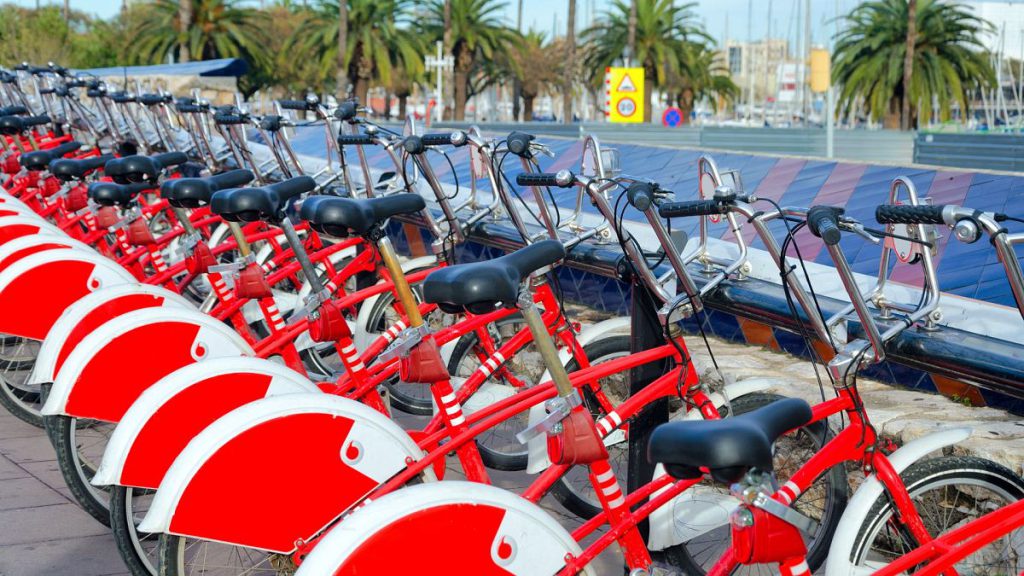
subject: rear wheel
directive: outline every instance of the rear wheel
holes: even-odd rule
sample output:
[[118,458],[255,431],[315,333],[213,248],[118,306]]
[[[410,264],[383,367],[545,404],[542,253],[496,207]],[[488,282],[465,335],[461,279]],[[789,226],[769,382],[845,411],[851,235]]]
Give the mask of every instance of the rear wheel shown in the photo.
[[215,542],[162,534],[160,538],[159,552],[160,562],[158,574],[164,576],[290,576],[295,574],[297,567],[290,556]]
[[[935,458],[917,462],[900,475],[929,534],[934,537],[947,533],[987,513],[1024,498],[1024,479],[998,463],[975,457],[957,456]],[[894,517],[894,505],[884,492],[873,504],[862,525],[850,558],[856,565],[877,569],[920,545]],[[1024,568],[1024,526],[1013,531],[980,549],[952,567],[957,574],[986,575],[1020,574]]]

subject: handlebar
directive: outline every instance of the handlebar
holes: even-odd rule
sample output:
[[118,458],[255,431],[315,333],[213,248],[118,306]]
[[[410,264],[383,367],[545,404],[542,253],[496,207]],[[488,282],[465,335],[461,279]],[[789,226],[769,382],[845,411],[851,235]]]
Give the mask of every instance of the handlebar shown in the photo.
[[694,201],[687,201],[667,202],[660,205],[658,211],[660,216],[664,218],[689,217],[698,216],[706,216],[726,214],[729,210],[729,206],[713,200],[698,200]]
[[223,113],[218,113],[214,115],[214,122],[223,125],[239,125],[249,123],[249,118],[247,115]]
[[947,222],[943,215],[947,207],[943,205],[882,205],[877,207],[875,214],[876,220],[882,224],[943,224]]
[[348,101],[340,103],[334,113],[335,118],[342,121],[349,121],[356,117],[358,113],[358,105],[356,102]]
[[286,109],[302,111],[310,111],[315,109],[317,103],[312,103],[306,100],[278,100],[279,107]]
[[522,173],[516,176],[516,183],[521,186],[542,186],[568,188],[574,185],[576,178],[574,174],[568,170],[562,170],[556,173]]
[[844,209],[826,206],[814,206],[807,212],[807,223],[810,230],[814,235],[822,239],[827,246],[834,246],[838,244],[841,239],[842,234],[839,228],[839,216],[843,215]]
[[372,145],[376,143],[373,137],[367,134],[342,134],[337,137],[338,144],[342,146],[349,145]]
[[515,131],[511,133],[506,139],[509,152],[514,154],[523,158],[531,158],[533,155],[530,147],[531,143],[535,140],[535,136],[522,132]]

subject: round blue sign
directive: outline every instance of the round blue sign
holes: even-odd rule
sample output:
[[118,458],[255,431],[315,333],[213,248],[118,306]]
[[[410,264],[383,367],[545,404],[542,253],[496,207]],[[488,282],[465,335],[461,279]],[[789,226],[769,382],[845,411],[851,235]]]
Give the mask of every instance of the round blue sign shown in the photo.
[[663,125],[667,127],[677,127],[683,123],[683,111],[677,107],[669,107],[663,112],[662,121]]

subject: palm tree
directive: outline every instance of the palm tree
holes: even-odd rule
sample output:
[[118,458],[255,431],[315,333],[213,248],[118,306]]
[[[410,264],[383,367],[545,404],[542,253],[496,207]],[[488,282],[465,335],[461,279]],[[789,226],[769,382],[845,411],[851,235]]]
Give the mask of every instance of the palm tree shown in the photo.
[[[963,6],[941,0],[919,0],[916,5],[913,51],[908,51],[910,8],[907,0],[874,0],[861,4],[845,18],[846,28],[836,39],[833,68],[833,82],[841,87],[836,104],[849,110],[861,101],[874,118],[883,118],[886,128],[899,128],[905,113],[908,127],[916,126],[918,118],[931,118],[934,109],[933,101],[937,103],[940,116],[947,120],[954,102],[966,116],[972,93],[995,82],[995,74],[983,50],[980,36],[991,29],[991,24],[979,18]],[[905,74],[908,52],[912,63],[910,74]]]
[[337,0],[323,0],[310,11],[306,20],[298,27],[285,48],[301,57],[307,56],[320,62],[323,75],[329,78],[340,60],[345,79],[355,86],[355,96],[364,104],[372,82],[378,81],[385,85],[391,85],[392,70],[395,65],[414,70],[422,66],[421,58],[423,47],[418,34],[411,34],[397,25],[405,19],[407,4],[406,0],[350,0],[347,12],[348,24],[346,49],[340,52],[338,38],[340,30],[338,24],[339,5]]
[[559,85],[564,77],[562,73],[565,66],[563,55],[565,40],[561,39],[552,43],[547,43],[543,32],[531,30],[510,44],[508,51],[511,62],[511,71],[519,85],[523,104],[523,120],[528,121],[533,120],[533,111],[535,100],[543,91]]
[[[914,55],[917,39],[916,21],[917,5],[917,0],[909,0],[908,8],[908,30],[906,40],[906,45],[903,68],[903,86],[911,85],[912,81]],[[900,130],[907,131],[910,127],[910,98],[904,98],[902,102]]]
[[732,102],[740,93],[740,88],[733,81],[726,67],[716,60],[715,52],[705,45],[694,43],[686,46],[687,53],[683,57],[684,66],[680,72],[670,74],[666,87],[676,95],[676,103],[683,113],[683,122],[687,122],[697,102],[707,99],[716,110],[720,99]]
[[[464,120],[466,104],[469,96],[470,77],[475,65],[482,59],[491,60],[513,36],[513,31],[502,24],[505,4],[498,0],[431,0],[426,18],[425,27],[437,40],[447,37],[454,60],[454,120]],[[446,28],[445,22],[446,5],[450,14],[450,26]]]
[[[175,54],[180,61],[187,58],[209,59],[230,57],[243,58],[255,66],[265,65],[270,59],[266,49],[267,41],[266,35],[267,17],[264,12],[241,7],[241,0],[156,0],[152,3],[133,7],[140,15],[129,34],[130,57],[138,63],[151,63],[163,61],[169,54]],[[180,4],[190,4],[188,12],[191,23],[187,28],[181,27],[183,12]],[[179,31],[185,29],[184,37]]]
[[[635,51],[630,57],[645,69],[645,80],[648,85],[648,93],[653,96],[649,86],[663,86],[669,73],[685,71],[686,57],[691,44],[711,44],[711,38],[699,28],[694,10],[695,2],[677,4],[672,0],[634,0],[636,5]],[[629,0],[614,0],[611,7],[594,26],[584,32],[583,37],[586,47],[585,65],[589,70],[601,72],[591,77],[592,84],[603,80],[603,71],[620,60],[628,48],[630,31],[629,23],[631,8]],[[644,106],[645,123],[651,120],[652,106]]]
[[188,40],[188,32],[192,25],[192,1],[179,1],[178,33],[180,38],[179,45],[179,62],[190,62],[190,52]]
[[[339,3],[339,9],[337,49],[336,62],[337,66],[336,77],[336,83],[339,89],[339,94],[348,88],[342,85],[345,78],[345,61],[347,42],[348,29],[349,25],[348,18],[348,4],[347,0],[341,0]],[[342,93],[338,95],[344,96]]]

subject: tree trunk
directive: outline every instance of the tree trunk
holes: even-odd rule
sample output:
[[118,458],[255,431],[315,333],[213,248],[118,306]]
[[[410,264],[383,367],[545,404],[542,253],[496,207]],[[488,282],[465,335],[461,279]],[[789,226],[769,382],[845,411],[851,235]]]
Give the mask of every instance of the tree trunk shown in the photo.
[[179,62],[190,62],[190,52],[188,44],[188,32],[192,24],[192,0],[179,0]]
[[367,97],[370,84],[370,77],[360,76],[356,78],[355,87],[355,95],[360,104],[364,106],[368,104],[368,99]]
[[523,99],[523,121],[533,121],[533,112],[535,97],[533,96],[528,96],[524,94]]
[[[513,121],[519,121],[521,108],[520,98],[522,97],[522,82],[517,76],[513,82],[513,94],[512,111]],[[517,21],[517,32],[522,33],[523,0],[518,0]]]
[[903,66],[903,89],[902,108],[900,118],[900,129],[906,131],[912,129],[911,103],[911,85],[917,36],[916,16],[917,12],[917,0],[909,0],[908,7],[907,33],[905,55]]
[[644,107],[644,123],[651,123],[655,99],[654,81],[656,70],[654,63],[648,62],[644,67],[645,75],[643,86],[638,88],[646,92],[647,96],[647,101]]
[[407,117],[407,103],[408,95],[399,95],[399,120],[405,121]]
[[626,66],[630,66],[636,55],[636,39],[637,17],[637,0],[630,0],[630,11],[628,19],[627,44],[627,49],[628,53],[627,57]]
[[386,120],[391,120],[392,112],[392,107],[391,100],[392,96],[390,92],[385,91],[384,116]]
[[[452,35],[451,12],[451,4],[452,0],[444,0],[443,15],[444,24],[443,43],[444,54],[449,54],[453,53],[453,49],[451,35]],[[445,93],[445,95],[437,94],[438,106],[443,102],[451,102]],[[451,83],[447,82],[444,85],[448,88],[444,91],[451,94]],[[456,101],[455,108],[459,107],[457,94],[455,97]],[[442,118],[445,119],[445,110],[442,110]],[[465,86],[463,86],[463,94],[465,94]],[[464,100],[462,105],[464,109]]]
[[454,121],[463,121],[465,118],[465,111],[468,98],[468,70],[464,70],[462,67],[457,66],[454,75]]
[[690,118],[693,108],[693,94],[692,90],[688,88],[684,88],[677,97],[677,104],[681,111],[682,118],[681,122],[683,125],[690,123]]
[[575,77],[575,57],[576,41],[575,36],[576,4],[575,0],[569,0],[566,37],[567,38],[566,65],[565,81],[563,91],[563,122],[567,124],[573,122],[573,112],[572,108],[573,100],[573,89]]
[[63,16],[66,23],[69,21],[69,0],[64,0],[63,7]]
[[[336,89],[338,98],[346,98],[348,87],[348,76],[346,63],[348,22],[348,11],[347,0],[340,0],[339,5],[338,39],[337,52]],[[362,100],[359,104],[366,104]]]
[[894,97],[890,102],[888,109],[883,120],[883,127],[887,129],[899,129],[901,124],[900,115],[900,111],[901,101],[899,97]]

